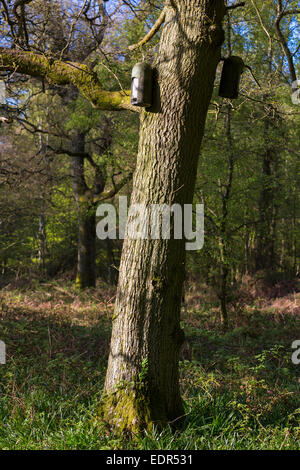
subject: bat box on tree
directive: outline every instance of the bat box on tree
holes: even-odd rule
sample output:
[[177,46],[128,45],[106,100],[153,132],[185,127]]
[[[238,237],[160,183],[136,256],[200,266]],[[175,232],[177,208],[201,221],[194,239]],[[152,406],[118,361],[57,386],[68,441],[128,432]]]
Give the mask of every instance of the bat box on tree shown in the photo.
[[237,56],[231,56],[231,57],[224,59],[224,61],[221,78],[219,90],[219,96],[224,98],[235,99],[238,97],[239,91],[239,87],[241,75],[244,69],[245,64],[241,58]]
[[137,63],[133,68],[132,73],[131,96],[131,104],[135,106],[144,107],[150,107],[152,104],[153,73],[152,67],[146,63]]

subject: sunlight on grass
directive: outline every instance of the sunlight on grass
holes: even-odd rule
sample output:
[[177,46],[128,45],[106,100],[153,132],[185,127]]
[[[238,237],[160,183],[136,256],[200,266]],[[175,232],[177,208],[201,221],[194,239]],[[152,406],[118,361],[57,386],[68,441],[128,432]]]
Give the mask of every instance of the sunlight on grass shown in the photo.
[[7,344],[7,364],[0,367],[0,449],[221,449],[300,449],[300,400],[299,367],[292,364],[290,345],[299,332],[299,317],[288,310],[280,319],[274,309],[245,307],[234,320],[236,324],[225,334],[218,328],[213,307],[201,313],[191,304],[182,316],[187,339],[182,352],[180,367],[182,392],[186,414],[183,429],[175,433],[168,429],[147,433],[134,439],[113,435],[97,418],[97,410],[103,384],[109,345],[111,319],[114,293],[102,287],[83,294],[77,294],[73,288],[52,283],[23,289],[7,288],[1,291],[0,337]]

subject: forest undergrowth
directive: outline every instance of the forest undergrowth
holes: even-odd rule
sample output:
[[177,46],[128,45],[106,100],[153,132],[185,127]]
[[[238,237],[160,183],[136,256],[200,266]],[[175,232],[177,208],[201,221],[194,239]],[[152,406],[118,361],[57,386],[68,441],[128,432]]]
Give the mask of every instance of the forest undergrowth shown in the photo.
[[7,364],[0,367],[0,449],[223,449],[300,449],[300,366],[292,363],[292,342],[300,339],[300,297],[299,280],[269,285],[253,281],[249,276],[241,286],[235,300],[229,305],[230,327],[226,333],[220,327],[218,302],[207,286],[193,283],[188,287],[182,313],[182,323],[186,337],[180,358],[181,386],[186,415],[182,429],[175,432],[168,428],[161,432],[156,429],[139,436],[117,436],[96,418],[106,369],[115,292],[113,288],[101,283],[95,288],[79,294],[70,282],[62,279],[44,282],[11,281],[0,292],[0,339],[7,344]]

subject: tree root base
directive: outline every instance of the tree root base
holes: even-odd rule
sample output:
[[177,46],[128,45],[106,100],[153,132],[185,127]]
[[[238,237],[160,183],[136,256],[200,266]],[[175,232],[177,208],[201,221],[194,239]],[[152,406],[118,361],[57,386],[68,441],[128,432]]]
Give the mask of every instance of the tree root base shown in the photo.
[[144,392],[144,387],[139,384],[128,383],[118,387],[114,392],[104,395],[102,398],[99,410],[100,419],[102,420],[116,431],[122,433],[130,433],[131,435],[135,435],[139,434],[143,431],[152,431],[154,423],[151,418],[151,413],[149,400]]

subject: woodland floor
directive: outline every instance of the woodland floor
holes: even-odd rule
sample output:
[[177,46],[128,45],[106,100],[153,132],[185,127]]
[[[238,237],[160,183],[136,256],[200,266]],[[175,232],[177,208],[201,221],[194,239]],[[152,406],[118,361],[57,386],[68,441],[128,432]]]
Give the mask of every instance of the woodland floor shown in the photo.
[[249,278],[238,294],[239,301],[230,305],[230,329],[226,334],[220,330],[218,304],[206,287],[193,285],[188,292],[183,310],[183,324],[187,338],[183,348],[180,367],[182,394],[185,402],[186,420],[183,430],[174,434],[168,429],[161,433],[155,430],[136,439],[121,438],[110,433],[95,419],[104,379],[109,343],[114,290],[104,285],[80,294],[66,281],[37,282],[13,281],[0,290],[0,338],[7,344],[7,364],[0,366],[0,449],[234,449],[300,449],[300,367],[292,364],[292,342],[300,338],[300,296],[299,282],[277,284],[272,286],[253,284]]

